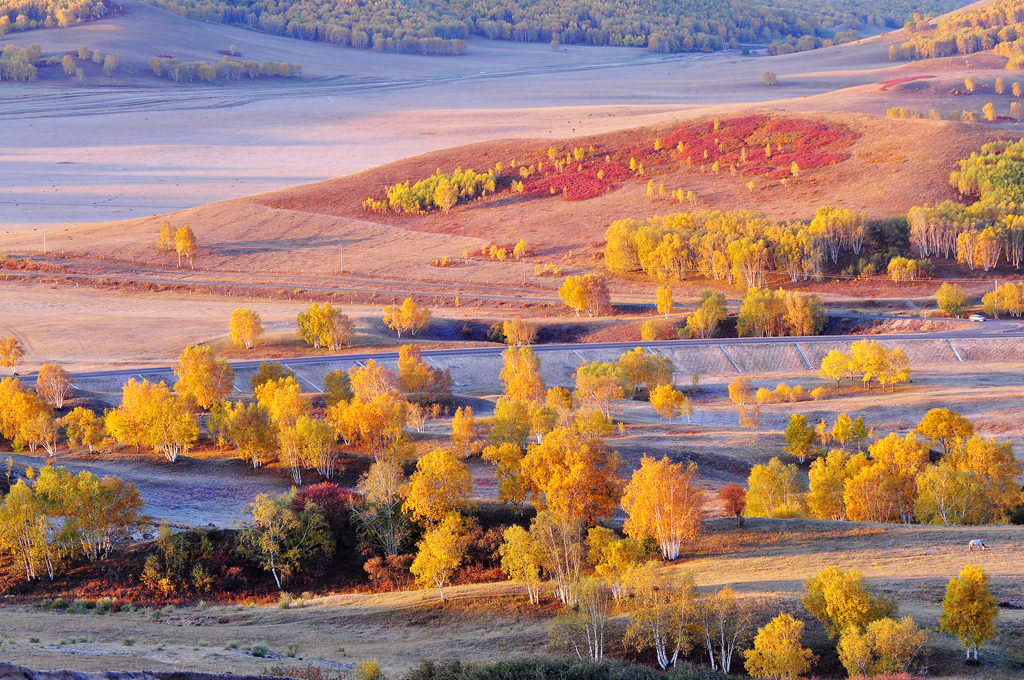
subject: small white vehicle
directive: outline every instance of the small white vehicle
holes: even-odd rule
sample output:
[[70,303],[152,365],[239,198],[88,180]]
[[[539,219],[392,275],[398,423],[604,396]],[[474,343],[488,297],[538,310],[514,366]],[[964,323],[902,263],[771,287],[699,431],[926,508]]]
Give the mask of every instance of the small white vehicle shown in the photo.
[[968,316],[968,320],[972,322],[985,322],[986,318],[984,315],[975,313]]

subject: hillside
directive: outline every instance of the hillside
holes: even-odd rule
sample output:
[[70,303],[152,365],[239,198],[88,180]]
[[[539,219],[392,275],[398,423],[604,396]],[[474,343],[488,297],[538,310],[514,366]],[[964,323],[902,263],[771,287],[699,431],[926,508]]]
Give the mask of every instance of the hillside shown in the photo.
[[[880,119],[863,115],[782,116],[758,113],[755,119],[837,134],[843,139],[819,150],[827,162],[820,167],[801,170],[797,177],[767,179],[757,172],[730,174],[724,162],[718,174],[694,160],[689,166],[674,157],[675,149],[654,155],[653,142],[712,121],[684,121],[568,140],[506,140],[470,145],[427,154],[341,178],[183,211],[166,217],[174,226],[189,223],[201,244],[197,266],[205,271],[298,274],[337,273],[339,247],[343,247],[345,273],[380,278],[486,283],[502,280],[509,265],[479,263],[469,267],[436,268],[429,265],[436,258],[460,259],[464,250],[527,239],[535,262],[585,263],[601,247],[606,227],[613,220],[697,209],[754,209],[774,219],[809,219],[818,206],[832,204],[866,211],[875,218],[904,214],[912,206],[954,198],[947,177],[957,162],[989,139],[1012,134],[986,127],[934,121]],[[549,146],[561,151],[594,146],[594,176],[608,155],[616,167],[625,166],[633,156],[649,153],[650,174],[641,176],[626,171],[620,180],[606,182],[606,191],[586,200],[566,200],[543,190],[518,194],[509,190],[453,208],[450,213],[405,214],[368,212],[362,205],[366,197],[382,198],[384,186],[429,176],[436,169],[473,168],[481,172],[499,162],[544,160]],[[84,227],[49,235],[48,248],[129,262],[132,266],[163,267],[173,262],[153,249],[161,217]],[[38,236],[15,233],[0,240],[6,248],[38,248]],[[697,201],[681,203],[670,195],[679,188],[694,192]],[[730,121],[747,119],[738,114],[726,120],[723,130],[731,130]],[[647,197],[647,181],[653,181],[655,196]],[[530,276],[534,285],[550,285]],[[664,184],[664,197],[656,188]]]

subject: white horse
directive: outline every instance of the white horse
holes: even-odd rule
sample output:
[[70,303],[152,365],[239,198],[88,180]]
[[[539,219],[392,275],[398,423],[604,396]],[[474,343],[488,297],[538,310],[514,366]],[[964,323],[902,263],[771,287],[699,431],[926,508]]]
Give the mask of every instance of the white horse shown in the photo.
[[987,550],[987,547],[983,540],[979,539],[974,539],[969,541],[968,548],[968,552],[972,552],[976,549],[982,551]]

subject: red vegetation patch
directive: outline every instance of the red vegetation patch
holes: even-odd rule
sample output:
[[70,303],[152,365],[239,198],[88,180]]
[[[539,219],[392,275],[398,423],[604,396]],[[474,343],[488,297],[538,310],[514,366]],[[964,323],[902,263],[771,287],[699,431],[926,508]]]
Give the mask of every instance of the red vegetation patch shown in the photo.
[[653,147],[635,150],[651,168],[651,157],[657,157],[660,164],[674,159],[688,165],[703,166],[717,162],[721,168],[735,167],[738,173],[745,176],[765,176],[771,178],[781,178],[789,175],[794,161],[802,172],[847,160],[849,149],[859,135],[847,127],[799,118],[785,118],[777,119],[762,115],[742,117],[718,121],[702,123],[682,127],[661,141],[661,151],[654,151]]
[[906,83],[918,80],[934,78],[936,76],[930,75],[915,75],[913,76],[907,76],[888,80],[877,83],[879,86],[880,91],[886,91],[892,87]]

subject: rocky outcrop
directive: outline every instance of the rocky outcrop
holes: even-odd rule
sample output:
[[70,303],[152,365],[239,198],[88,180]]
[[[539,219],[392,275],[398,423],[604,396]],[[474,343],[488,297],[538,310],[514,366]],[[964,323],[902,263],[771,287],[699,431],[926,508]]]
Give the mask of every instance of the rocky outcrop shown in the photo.
[[50,671],[36,671],[23,667],[0,662],[0,680],[271,680],[271,676],[236,675],[230,674],[215,674],[181,671],[112,671],[88,673],[64,670]]

